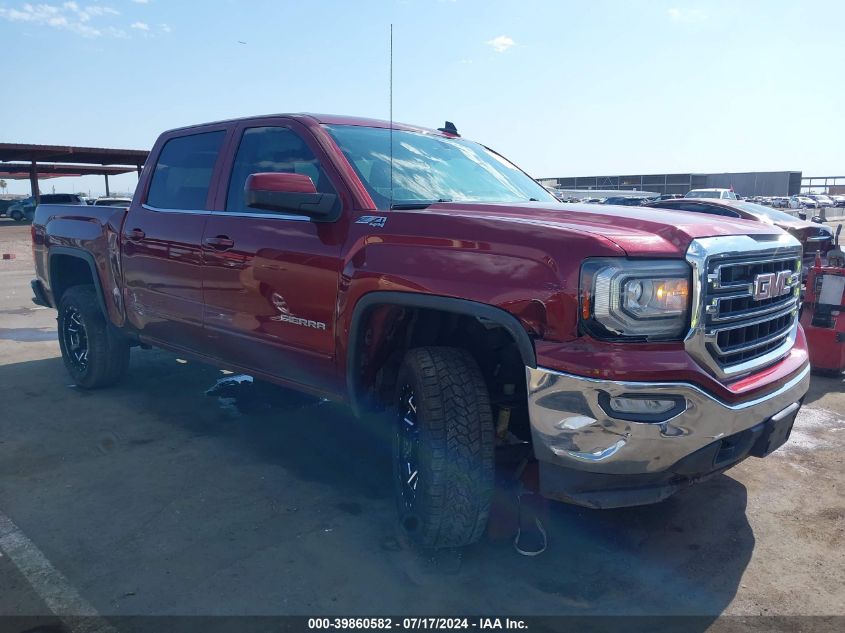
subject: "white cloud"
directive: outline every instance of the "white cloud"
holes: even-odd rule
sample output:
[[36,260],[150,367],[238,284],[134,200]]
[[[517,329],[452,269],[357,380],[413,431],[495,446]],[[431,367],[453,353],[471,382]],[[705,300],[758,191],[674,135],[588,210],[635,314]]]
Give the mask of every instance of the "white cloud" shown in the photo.
[[76,2],[70,1],[61,4],[38,4],[24,3],[18,8],[0,8],[0,18],[10,21],[44,26],[71,31],[84,37],[93,38],[105,36],[110,37],[126,37],[126,32],[112,25],[92,25],[93,20],[120,14],[113,8],[99,5],[81,6]]
[[676,7],[672,8],[669,8],[667,12],[672,21],[680,23],[695,23],[704,21],[707,19],[707,15],[701,9],[695,8],[683,8]]
[[131,0],[134,2],[138,4],[148,4],[149,2],[149,0]]
[[[41,3],[37,4],[25,3],[13,8],[0,7],[0,18],[8,21],[65,30],[87,38],[107,37],[112,38],[128,38],[127,31],[113,24],[107,23],[121,12],[109,6],[97,5],[81,5],[73,0],[54,4]],[[137,30],[148,30],[147,25],[139,26],[144,23],[137,23],[131,27]],[[165,28],[162,32],[168,32]]]
[[139,21],[137,21],[132,24],[131,23],[131,28],[136,29],[142,31],[149,31],[149,25],[146,23]]
[[493,48],[495,52],[502,53],[510,48],[515,45],[515,41],[510,37],[505,35],[501,35],[485,42]]

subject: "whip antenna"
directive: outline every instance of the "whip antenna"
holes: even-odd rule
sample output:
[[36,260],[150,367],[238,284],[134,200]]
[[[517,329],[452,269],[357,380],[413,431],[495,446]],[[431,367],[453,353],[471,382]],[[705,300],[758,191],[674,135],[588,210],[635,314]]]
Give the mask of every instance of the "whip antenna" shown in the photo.
[[389,132],[390,154],[390,201],[389,208],[393,207],[394,193],[393,155],[393,25],[391,22],[390,27],[389,68],[389,113],[390,125]]

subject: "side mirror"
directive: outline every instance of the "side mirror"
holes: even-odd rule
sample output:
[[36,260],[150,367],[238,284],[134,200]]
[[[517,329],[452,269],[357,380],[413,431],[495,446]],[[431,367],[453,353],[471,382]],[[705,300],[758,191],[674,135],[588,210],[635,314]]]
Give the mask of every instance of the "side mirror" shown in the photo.
[[328,193],[319,193],[310,177],[303,174],[271,172],[250,174],[245,183],[246,205],[250,208],[274,211],[283,211],[308,216],[316,221],[334,221],[337,217],[337,195]]

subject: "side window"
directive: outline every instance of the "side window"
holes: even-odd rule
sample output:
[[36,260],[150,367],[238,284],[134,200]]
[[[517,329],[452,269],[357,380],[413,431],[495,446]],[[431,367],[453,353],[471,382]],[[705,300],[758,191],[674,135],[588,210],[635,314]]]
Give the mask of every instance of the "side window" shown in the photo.
[[280,172],[302,174],[310,177],[319,193],[336,193],[319,162],[311,150],[297,133],[285,127],[257,127],[245,130],[237,151],[229,184],[226,203],[226,211],[233,212],[253,211],[246,206],[244,190],[247,177],[252,174],[266,172]]
[[146,204],[162,209],[201,210],[206,208],[206,201],[214,167],[225,134],[224,130],[173,138],[167,142],[159,155],[152,178]]

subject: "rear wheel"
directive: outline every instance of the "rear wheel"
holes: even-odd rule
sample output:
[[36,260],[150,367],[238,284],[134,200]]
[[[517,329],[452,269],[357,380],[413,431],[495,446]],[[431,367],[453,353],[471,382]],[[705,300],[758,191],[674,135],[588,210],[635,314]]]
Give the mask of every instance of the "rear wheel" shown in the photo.
[[464,350],[442,347],[427,347],[407,351],[399,371],[394,404],[394,466],[395,494],[402,527],[417,545],[426,548],[452,548],[471,544],[480,538],[486,527],[493,490],[494,458],[494,430],[488,392],[481,372],[475,360]]
[[129,342],[107,322],[100,308],[96,291],[94,286],[72,286],[63,294],[59,305],[58,324],[59,341],[64,363],[76,385],[85,389],[92,389],[114,384],[121,380],[127,371],[129,359]]

